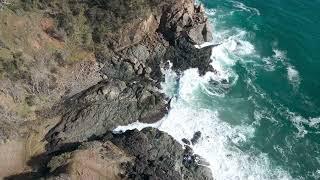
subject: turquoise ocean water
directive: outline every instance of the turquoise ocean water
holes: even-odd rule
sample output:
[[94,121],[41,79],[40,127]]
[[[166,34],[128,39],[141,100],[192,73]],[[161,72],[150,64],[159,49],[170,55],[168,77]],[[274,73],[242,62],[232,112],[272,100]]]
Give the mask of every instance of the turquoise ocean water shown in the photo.
[[[262,153],[267,155],[272,167],[280,168],[293,178],[310,179],[320,179],[320,81],[320,0],[269,0],[265,1],[257,0],[243,0],[239,1],[225,0],[204,0],[200,2],[207,8],[210,19],[218,35],[214,41],[227,43],[226,48],[213,55],[220,61],[232,61],[227,65],[238,77],[237,82],[225,92],[225,97],[217,104],[211,103],[210,97],[205,97],[205,105],[221,108],[220,118],[232,125],[252,126],[254,130],[252,137],[239,144],[237,148],[246,153]],[[218,53],[224,54],[221,57]]]
[[[194,146],[195,152],[201,155],[209,161],[215,179],[220,180],[233,179],[237,180],[288,179],[320,179],[320,11],[320,0],[198,0],[204,6],[212,26],[214,38],[213,43],[222,43],[212,50],[212,64],[219,74],[209,73],[203,77],[199,77],[195,68],[185,71],[181,77],[170,71],[166,72],[166,82],[162,85],[168,96],[174,97],[171,110],[168,116],[154,126],[167,132],[179,140],[185,137],[189,138],[197,131],[202,131],[202,138],[198,144]],[[138,122],[130,128],[142,126]]]

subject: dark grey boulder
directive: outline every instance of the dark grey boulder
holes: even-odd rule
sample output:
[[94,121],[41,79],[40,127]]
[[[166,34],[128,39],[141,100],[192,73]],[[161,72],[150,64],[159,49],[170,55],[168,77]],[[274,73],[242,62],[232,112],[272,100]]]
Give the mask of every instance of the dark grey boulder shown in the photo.
[[201,134],[203,134],[199,131],[195,132],[191,140],[190,140],[192,144],[193,145],[197,144],[200,138],[201,138]]
[[123,81],[115,80],[113,81],[104,81],[74,96],[62,103],[58,109],[59,112],[62,116],[61,122],[46,135],[46,139],[49,143],[47,148],[51,151],[56,150],[59,146],[70,143],[82,142],[94,137],[100,136],[120,125],[125,125],[138,121],[150,123],[160,120],[168,111],[168,103],[164,95],[158,92],[151,87],[136,83],[126,84]]
[[[146,128],[141,131],[136,130],[128,131],[122,134],[115,135],[110,139],[105,140],[111,140],[114,144],[123,149],[131,155],[136,156],[134,163],[126,165],[126,176],[130,179],[135,179],[139,180],[145,179],[178,180],[182,179],[187,180],[213,180],[210,169],[204,166],[198,164],[197,160],[201,157],[195,154],[194,155],[191,148],[184,150],[182,146],[170,136],[168,134],[153,128]],[[186,158],[193,159],[189,162],[186,162]]]

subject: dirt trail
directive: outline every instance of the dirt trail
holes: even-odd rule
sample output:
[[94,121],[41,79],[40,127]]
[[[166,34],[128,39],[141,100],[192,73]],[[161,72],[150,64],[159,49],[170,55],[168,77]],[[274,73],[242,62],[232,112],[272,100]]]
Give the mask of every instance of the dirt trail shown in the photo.
[[0,145],[0,178],[3,178],[9,175],[19,173],[23,171],[25,167],[26,156],[25,147],[25,142],[21,141],[13,141]]
[[0,144],[0,179],[12,175],[30,171],[32,167],[28,166],[28,162],[31,158],[36,156],[44,152],[45,152],[45,146],[46,142],[43,139],[45,135],[58,121],[58,119],[53,119],[42,122],[33,122],[33,125],[29,127],[28,133],[24,137],[19,138],[7,141],[7,142]]

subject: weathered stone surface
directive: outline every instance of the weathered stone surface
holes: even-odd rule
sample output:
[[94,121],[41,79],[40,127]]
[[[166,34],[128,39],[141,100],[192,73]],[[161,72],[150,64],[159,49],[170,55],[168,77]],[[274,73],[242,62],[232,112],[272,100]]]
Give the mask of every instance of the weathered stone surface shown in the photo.
[[134,157],[129,155],[123,150],[113,144],[109,141],[103,143],[98,141],[94,141],[89,143],[83,143],[77,150],[59,155],[52,158],[48,165],[50,172],[45,179],[50,179],[54,180],[63,179],[77,179],[86,180],[90,179],[94,180],[97,179],[120,180],[126,174],[125,169],[123,169],[123,164],[134,161]]
[[192,41],[193,42],[197,44],[203,44],[205,42],[210,42],[212,39],[211,29],[209,24],[207,23],[203,23],[205,24],[201,24],[193,28],[188,31],[188,35]]
[[[193,153],[191,148],[184,149],[180,144],[167,134],[153,128],[147,128],[140,131],[136,130],[128,131],[122,134],[110,134],[101,140],[82,144],[77,150],[59,155],[52,158],[48,165],[50,172],[49,179],[58,179],[62,177],[66,177],[75,179],[95,179],[100,178],[113,180],[114,179],[131,179],[140,180],[149,179],[178,180],[182,179],[189,180],[210,180],[212,179],[210,170],[206,167],[198,164],[199,156]],[[61,172],[61,168],[65,169]],[[190,160],[185,160],[189,158]]]
[[182,179],[189,180],[193,179],[200,180],[207,180],[212,179],[210,170],[206,167],[197,164],[197,161],[193,161],[186,166],[184,162],[185,155],[191,157],[189,158],[197,159],[198,155],[193,154],[191,151],[186,152],[180,144],[167,134],[153,128],[146,128],[141,131],[135,130],[126,132],[119,135],[114,135],[111,140],[114,144],[123,149],[131,155],[135,157],[135,160],[133,164],[128,164],[126,168],[126,176],[130,179],[170,179],[174,180]]
[[204,15],[204,11],[202,10],[201,6],[194,6],[194,0],[185,1],[179,1],[182,2],[181,6],[173,6],[168,9],[161,17],[159,28],[159,31],[164,35],[166,39],[172,43],[180,36],[188,36],[188,38],[192,39],[194,44],[201,44],[207,41],[212,40],[212,36],[210,28],[207,23],[207,19]]
[[[23,133],[13,131],[32,121],[38,120],[42,122],[54,118],[59,123],[53,122],[48,127],[54,126],[42,139],[48,143],[42,156],[55,156],[48,165],[53,171],[49,179],[88,178],[105,178],[79,162],[100,162],[95,165],[98,169],[108,164],[94,148],[103,146],[106,142],[111,141],[108,152],[124,150],[126,156],[135,157],[130,163],[126,163],[120,169],[125,169],[124,177],[139,179],[210,179],[205,168],[198,165],[198,156],[193,155],[191,150],[183,151],[182,147],[168,135],[153,129],[148,129],[141,132],[133,131],[107,138],[105,134],[120,125],[126,125],[136,121],[151,123],[158,121],[168,112],[170,104],[167,97],[159,90],[163,78],[162,70],[170,60],[173,64],[173,69],[179,73],[189,68],[198,68],[201,76],[208,71],[214,71],[210,65],[211,47],[198,49],[193,46],[211,40],[212,34],[202,7],[194,5],[194,0],[89,0],[77,1],[69,0],[61,1],[17,0],[15,10],[1,17],[1,30],[6,37],[1,37],[0,48],[1,67],[6,71],[0,71],[0,84],[0,122],[6,129],[0,128],[0,140],[14,139],[28,134],[28,127]],[[112,161],[119,156],[112,154],[106,158]],[[79,169],[83,176],[79,177],[72,169]],[[113,179],[119,179],[119,174],[114,173]],[[57,173],[58,169],[65,170],[65,173]],[[101,137],[105,137],[105,142],[101,142]],[[15,15],[16,11],[23,15]],[[29,29],[27,34],[24,29]]]
[[120,125],[126,125],[134,122],[138,120],[142,122],[155,122],[164,116],[168,110],[168,106],[163,94],[156,91],[149,86],[135,83],[125,84],[123,81],[116,80],[101,82],[87,90],[74,96],[67,100],[57,109],[62,115],[61,122],[46,135],[46,140],[51,143],[47,146],[50,151],[55,150],[60,146],[67,143],[73,143],[87,141],[89,138],[103,135],[104,133],[113,129]]
[[201,133],[202,132],[198,131],[196,132],[195,132],[191,140],[190,140],[193,146],[194,145],[198,143],[198,142],[201,137]]
[[198,68],[199,72],[200,75],[204,75],[206,72],[210,71],[214,71],[214,70],[210,64],[211,60],[210,58],[212,49],[210,46],[202,48],[203,49],[197,49],[190,41],[187,37],[179,37],[175,42],[175,46],[170,46],[167,51],[165,55],[165,58],[170,60],[173,64],[173,69],[179,72],[182,72],[190,68]]
[[[201,75],[203,75],[208,71],[213,70],[210,64],[211,47],[200,49],[195,48],[196,42],[191,38],[199,38],[203,40],[207,39],[209,31],[205,33],[202,31],[197,33],[197,29],[206,29],[207,25],[207,21],[200,7],[195,7],[193,0],[166,1],[156,4],[156,0],[140,1],[148,4],[144,13],[136,12],[132,9],[129,11],[133,14],[137,13],[142,22],[151,22],[150,17],[159,20],[152,23],[144,24],[149,28],[143,27],[147,32],[141,31],[146,37],[136,36],[136,32],[139,28],[132,29],[130,26],[139,20],[132,19],[132,23],[127,23],[127,19],[121,19],[123,26],[118,26],[115,31],[110,31],[116,35],[114,36],[107,35],[101,39],[101,44],[97,47],[102,47],[105,45],[104,41],[110,39],[115,41],[114,45],[111,49],[107,46],[103,48],[97,48],[96,54],[96,58],[102,68],[100,72],[104,77],[104,81],[70,98],[63,102],[59,111],[61,116],[61,122],[46,136],[46,140],[51,144],[47,148],[55,147],[67,143],[72,143],[81,142],[87,140],[93,136],[99,136],[112,129],[120,125],[125,125],[133,122],[139,120],[143,122],[154,122],[162,118],[168,110],[169,106],[164,95],[158,92],[157,88],[163,79],[163,75],[160,70],[169,59],[173,64],[173,69],[180,72],[190,68],[198,68]],[[113,1],[108,2],[115,5],[110,10],[105,8],[111,5],[107,3],[102,3],[99,9],[105,11],[105,15],[122,5],[129,6],[130,2],[116,3]],[[95,5],[88,3],[89,8],[88,11],[98,12]],[[131,41],[124,40],[122,37],[129,37],[132,35]],[[140,5],[133,2],[132,0],[133,5]],[[122,18],[116,15],[118,20]],[[99,27],[99,23],[93,25]],[[177,26],[181,27],[178,32]],[[97,21],[89,18],[90,21]],[[147,11],[151,9],[155,11]]]

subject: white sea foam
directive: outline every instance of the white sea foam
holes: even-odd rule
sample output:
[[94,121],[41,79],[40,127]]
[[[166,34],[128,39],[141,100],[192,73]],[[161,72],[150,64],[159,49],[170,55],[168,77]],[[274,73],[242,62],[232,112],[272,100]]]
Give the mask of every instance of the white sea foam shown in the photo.
[[214,9],[210,9],[206,11],[206,13],[208,16],[212,16],[216,15],[216,12],[218,12]]
[[268,71],[274,71],[279,64],[281,64],[283,66],[287,66],[286,64],[287,56],[285,51],[280,50],[274,47],[278,46],[277,45],[277,43],[273,43],[273,47],[272,52],[273,50],[273,55],[269,57],[262,57],[262,62],[265,70]]
[[162,89],[162,91],[164,94],[165,92],[168,97],[174,97],[175,93],[176,95],[176,91],[178,84],[178,77],[176,73],[171,69],[172,65],[173,64],[169,61],[168,60],[169,65],[169,69],[166,70],[162,69],[162,73],[166,75],[165,82],[163,82],[161,83]]
[[148,124],[142,123],[138,121],[135,122],[126,126],[119,126],[113,130],[113,133],[118,134],[118,133],[122,133],[128,130],[131,130],[136,129],[141,130],[147,127],[151,127],[158,128],[160,125],[162,121],[160,121],[156,123],[152,124]]
[[[150,125],[143,124],[138,122],[126,127],[120,127],[116,129],[117,131],[136,128],[141,129],[147,126],[156,127],[168,133],[181,143],[181,138],[191,138],[196,131],[202,131],[202,137],[199,142],[193,147],[195,152],[203,157],[210,162],[210,167],[212,171],[214,178],[218,180],[231,179],[239,179],[243,180],[252,179],[291,179],[289,175],[284,171],[278,168],[272,168],[269,160],[266,154],[260,153],[257,155],[247,153],[238,148],[243,142],[249,141],[254,136],[255,128],[249,125],[243,126],[233,126],[219,119],[219,111],[201,108],[197,105],[202,101],[196,96],[197,92],[201,90],[202,85],[208,80],[208,77],[201,77],[196,73],[195,69],[185,71],[180,80],[180,85],[177,92],[178,96],[172,100],[171,105],[172,108],[167,116],[157,123]],[[166,78],[176,78],[170,71],[166,74]],[[172,80],[167,80],[168,84],[164,83],[163,86],[168,86],[173,85]]]
[[288,79],[292,85],[293,84],[295,87],[299,86],[300,82],[300,78],[299,73],[292,65],[289,65],[287,68]]
[[286,51],[278,50],[280,49],[274,48],[277,46],[277,42],[274,42],[273,45],[273,51],[274,55],[270,58],[266,58],[263,60],[266,64],[267,70],[269,67],[269,70],[274,70],[277,63],[277,61],[281,62],[282,66],[285,66],[287,70],[287,77],[289,82],[294,88],[298,88],[300,84],[301,81],[299,72],[298,71],[294,66],[290,64],[288,60]]
[[273,48],[273,53],[274,53],[273,57],[277,60],[281,60],[282,61],[286,59],[287,58],[286,55],[287,53],[284,51],[277,49]]
[[255,129],[251,126],[232,126],[225,122],[220,120],[218,111],[207,109],[202,109],[197,107],[198,98],[190,98],[189,96],[195,96],[195,93],[205,80],[199,81],[193,81],[195,74],[191,71],[187,71],[182,79],[183,80],[179,90],[179,94],[185,94],[184,91],[189,91],[188,96],[183,95],[172,104],[172,109],[167,117],[164,119],[159,128],[169,133],[179,140],[185,137],[190,139],[195,131],[201,131],[203,139],[194,147],[195,152],[199,154],[209,161],[214,177],[219,180],[220,179],[291,179],[291,177],[284,171],[278,168],[271,168],[270,162],[268,158],[265,154],[260,154],[257,156],[251,155],[244,152],[236,147],[240,144],[247,141],[254,136]]
[[214,63],[219,63],[219,66],[224,67],[222,68],[226,69],[230,68],[235,65],[238,60],[240,60],[244,61],[246,60],[240,57],[243,56],[250,55],[255,53],[255,49],[253,45],[248,41],[245,40],[247,35],[247,32],[236,28],[233,29],[233,33],[234,34],[230,35],[231,31],[222,32],[220,33],[216,31],[214,32],[217,32],[215,37],[214,38],[213,42],[216,44],[220,44],[220,45],[213,48],[212,53],[212,58]]
[[316,170],[316,171],[312,173],[312,177],[315,179],[320,179],[320,169]]
[[320,125],[320,117],[316,117],[318,118],[310,118],[309,121],[309,126],[311,127],[318,128]]
[[195,45],[196,48],[200,49],[208,46],[215,45],[214,43],[210,42],[206,42],[204,43],[199,45]]
[[247,6],[244,4],[240,2],[236,1],[230,1],[233,2],[234,5],[233,6],[241,10],[243,10],[247,12],[253,13],[259,16],[260,16],[260,11],[258,9],[251,7]]
[[[222,120],[218,108],[211,107],[203,108],[201,92],[211,95],[212,100],[221,98],[226,92],[219,89],[211,89],[209,84],[212,80],[219,82],[226,80],[230,88],[236,84],[239,76],[231,69],[238,61],[247,62],[246,56],[256,55],[255,48],[247,39],[248,32],[235,28],[221,31],[217,31],[213,25],[215,35],[213,41],[208,44],[198,46],[198,48],[212,44],[222,44],[213,48],[211,57],[213,60],[211,64],[217,73],[208,73],[201,78],[198,74],[197,69],[191,69],[187,70],[183,73],[182,77],[178,77],[173,71],[169,70],[165,71],[166,79],[162,86],[164,91],[168,96],[173,97],[169,114],[156,124],[145,124],[137,122],[128,126],[119,127],[114,131],[123,131],[136,128],[141,129],[148,126],[155,127],[170,134],[181,143],[181,138],[191,138],[196,131],[202,131],[202,137],[199,142],[193,147],[195,152],[203,157],[210,162],[210,167],[212,171],[214,178],[218,180],[262,180],[277,179],[284,180],[293,178],[285,171],[272,165],[268,155],[260,152],[248,152],[240,148],[243,143],[249,143],[255,134],[255,124],[249,125],[232,125]],[[260,111],[255,111],[254,117],[258,120],[269,116],[266,112]],[[280,59],[285,59],[285,53],[276,50],[273,58]],[[320,120],[313,120],[311,124],[317,126],[320,122]],[[216,10],[207,11],[211,16],[215,15]],[[239,8],[249,8],[239,4]],[[279,147],[275,147],[280,151]]]
[[274,59],[269,57],[266,57],[262,58],[262,60],[263,64],[264,62],[264,67],[266,71],[274,71],[276,67],[276,63],[272,60]]
[[297,129],[298,131],[297,136],[300,137],[304,137],[308,132],[305,128],[304,124],[305,125],[308,124],[308,120],[304,118],[301,116],[294,116],[290,119],[291,121]]
[[296,128],[298,131],[296,135],[297,135],[297,137],[303,138],[306,134],[310,133],[306,128],[306,127],[316,129],[320,128],[320,117],[310,117],[306,118],[301,116],[302,115],[297,115],[296,113],[290,112],[288,109],[287,111],[287,115],[290,120]]

